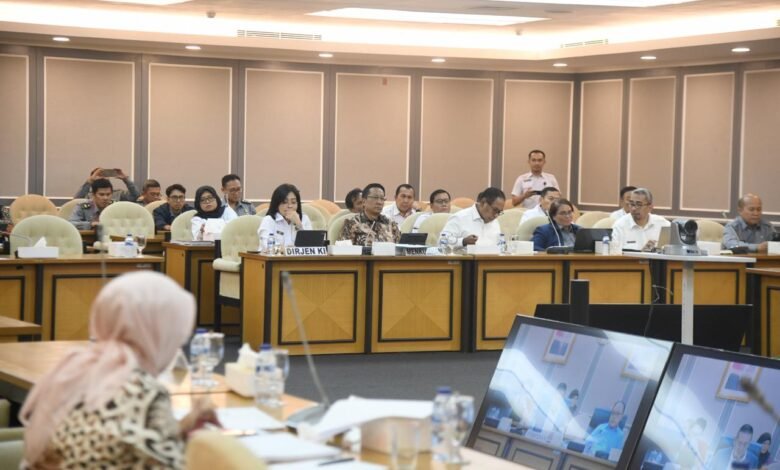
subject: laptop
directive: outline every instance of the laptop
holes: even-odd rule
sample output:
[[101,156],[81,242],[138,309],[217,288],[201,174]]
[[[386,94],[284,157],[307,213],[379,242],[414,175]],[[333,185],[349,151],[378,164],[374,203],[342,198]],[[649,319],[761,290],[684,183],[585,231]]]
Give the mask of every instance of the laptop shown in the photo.
[[576,233],[574,248],[574,252],[581,253],[594,253],[595,241],[602,241],[605,235],[611,238],[612,230],[611,228],[582,228]]
[[425,245],[427,239],[428,233],[402,233],[398,244],[405,245]]
[[323,230],[303,230],[297,232],[294,244],[297,247],[321,247],[327,245],[327,231]]

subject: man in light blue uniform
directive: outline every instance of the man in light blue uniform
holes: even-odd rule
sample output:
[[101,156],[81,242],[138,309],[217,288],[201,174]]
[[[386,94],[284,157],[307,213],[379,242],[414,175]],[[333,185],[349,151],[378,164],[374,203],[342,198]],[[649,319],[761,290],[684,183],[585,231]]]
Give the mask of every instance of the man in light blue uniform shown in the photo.
[[622,449],[624,442],[624,433],[619,424],[623,417],[625,412],[625,403],[622,401],[617,401],[613,406],[608,421],[597,426],[586,439],[583,453],[607,459],[612,449]]

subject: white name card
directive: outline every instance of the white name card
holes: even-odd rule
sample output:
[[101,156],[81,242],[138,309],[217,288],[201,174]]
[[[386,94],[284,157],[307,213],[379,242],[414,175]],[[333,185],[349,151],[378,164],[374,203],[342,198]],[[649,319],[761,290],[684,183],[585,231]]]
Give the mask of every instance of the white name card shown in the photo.
[[328,256],[328,248],[324,246],[318,247],[291,247],[285,247],[285,256]]

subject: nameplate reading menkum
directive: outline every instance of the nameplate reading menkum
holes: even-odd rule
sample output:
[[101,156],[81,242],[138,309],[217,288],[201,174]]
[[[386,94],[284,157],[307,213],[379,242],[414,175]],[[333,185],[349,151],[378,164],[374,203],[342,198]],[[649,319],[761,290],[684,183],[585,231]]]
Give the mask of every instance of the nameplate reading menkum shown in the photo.
[[324,246],[319,247],[285,247],[285,256],[328,256],[328,249]]

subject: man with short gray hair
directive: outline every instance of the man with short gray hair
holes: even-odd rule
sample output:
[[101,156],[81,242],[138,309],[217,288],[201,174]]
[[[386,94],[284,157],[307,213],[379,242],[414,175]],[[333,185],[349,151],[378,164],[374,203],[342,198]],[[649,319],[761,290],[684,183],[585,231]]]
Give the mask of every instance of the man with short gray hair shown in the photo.
[[670,222],[662,217],[651,213],[653,206],[653,195],[647,188],[638,188],[632,191],[628,204],[630,212],[617,220],[613,225],[612,240],[618,243],[622,249],[636,251],[653,251],[656,247],[660,234],[661,228],[671,226]]
[[728,223],[724,229],[722,246],[726,249],[745,247],[751,252],[767,252],[769,241],[773,241],[775,234],[773,226],[762,219],[762,200],[754,194],[745,194],[738,201],[738,215],[735,220]]

